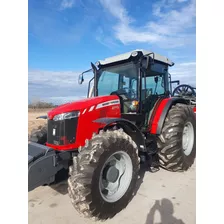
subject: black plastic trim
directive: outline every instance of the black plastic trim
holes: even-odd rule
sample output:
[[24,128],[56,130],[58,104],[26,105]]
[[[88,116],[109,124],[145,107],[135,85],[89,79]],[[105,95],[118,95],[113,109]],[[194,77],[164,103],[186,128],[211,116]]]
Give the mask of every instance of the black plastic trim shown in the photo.
[[47,119],[47,115],[44,115],[36,117],[36,119],[41,119],[39,118],[43,119]]
[[145,119],[143,114],[133,114],[129,113],[131,114],[126,113],[128,114],[124,113],[126,114],[121,114],[121,117],[124,119],[129,121],[140,122],[144,121],[144,119]]
[[32,142],[28,143],[28,154],[31,162],[31,158],[32,156],[32,161],[36,160],[40,157],[44,156],[44,155],[48,154],[53,151],[53,149],[48,147],[47,146]]
[[56,173],[60,170],[64,168],[68,168],[68,164],[70,160],[71,156],[71,152],[58,152],[51,148],[44,145],[39,144],[31,142],[32,143],[28,143],[28,191],[30,191],[40,186],[54,182]]
[[[57,121],[52,120],[48,120],[48,130],[47,141],[49,144],[60,145],[64,145],[71,144],[75,142],[77,129],[78,121],[78,117],[73,118]],[[53,136],[53,133],[53,129],[55,129],[55,132]]]

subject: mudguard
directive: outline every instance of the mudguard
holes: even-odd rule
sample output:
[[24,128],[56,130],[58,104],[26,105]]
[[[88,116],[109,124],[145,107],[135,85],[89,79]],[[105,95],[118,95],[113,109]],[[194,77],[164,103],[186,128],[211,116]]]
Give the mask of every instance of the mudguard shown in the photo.
[[189,101],[182,98],[174,97],[170,97],[172,98],[166,98],[161,101],[158,102],[159,105],[156,106],[152,114],[154,114],[150,119],[149,126],[149,130],[151,134],[155,134],[158,135],[161,133],[164,122],[166,117],[169,110],[172,106],[173,105],[177,103],[189,104]]
[[93,122],[104,124],[103,130],[107,130],[110,126],[114,124],[118,124],[119,126],[123,128],[124,132],[125,132],[129,135],[130,135],[137,145],[139,149],[139,150],[144,152],[146,149],[145,145],[145,141],[141,132],[136,125],[131,122],[128,120],[121,118],[101,118],[96,120]]

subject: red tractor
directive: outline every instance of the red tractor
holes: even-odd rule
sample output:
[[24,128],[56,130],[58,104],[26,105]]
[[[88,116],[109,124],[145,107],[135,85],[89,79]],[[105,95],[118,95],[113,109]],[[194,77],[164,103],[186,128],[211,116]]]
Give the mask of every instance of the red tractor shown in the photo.
[[167,69],[175,64],[165,57],[155,53],[143,50],[137,50],[99,61],[95,64],[91,63],[92,68],[79,76],[79,84],[84,81],[84,73],[92,71],[94,75],[90,81],[87,99],[61,105],[50,111],[46,117],[48,126],[32,131],[28,145],[28,173],[29,183],[28,190],[30,191],[39,186],[55,182],[55,176],[63,169],[69,169],[68,192],[72,203],[76,210],[88,217],[95,217],[99,219],[106,219],[112,217],[127,206],[134,193],[141,163],[146,163],[151,167],[159,166],[170,171],[187,171],[194,162],[196,155],[196,94],[195,89],[187,85],[180,85],[172,93],[172,81]]

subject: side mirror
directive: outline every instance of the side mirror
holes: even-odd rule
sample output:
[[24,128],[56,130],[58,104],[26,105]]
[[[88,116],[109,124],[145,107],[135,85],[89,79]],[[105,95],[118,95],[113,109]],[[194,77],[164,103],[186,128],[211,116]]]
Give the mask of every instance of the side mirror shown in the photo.
[[84,80],[83,75],[83,74],[82,72],[79,76],[78,81],[79,84],[82,84]]

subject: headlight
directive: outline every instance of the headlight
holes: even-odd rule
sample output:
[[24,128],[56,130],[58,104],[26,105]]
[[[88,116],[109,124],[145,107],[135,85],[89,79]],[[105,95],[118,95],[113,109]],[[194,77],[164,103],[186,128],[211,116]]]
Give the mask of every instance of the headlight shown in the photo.
[[71,119],[79,116],[80,112],[78,111],[73,111],[71,112],[59,114],[55,116],[54,116],[53,120],[56,121],[68,119]]

